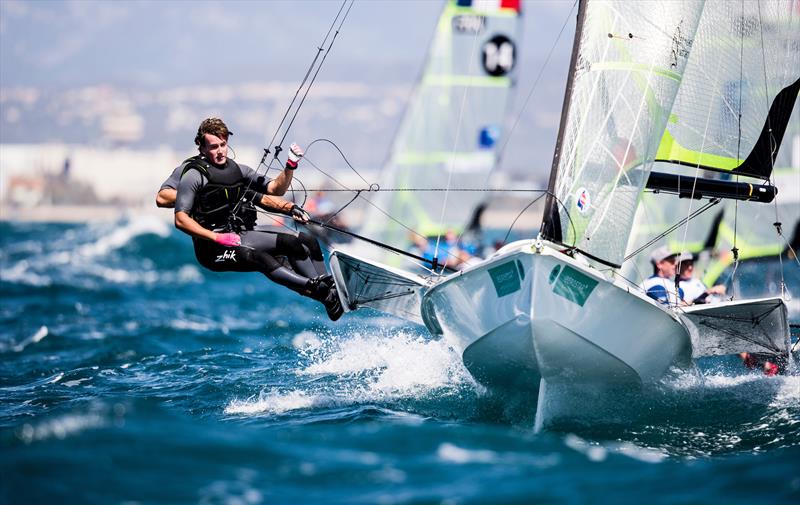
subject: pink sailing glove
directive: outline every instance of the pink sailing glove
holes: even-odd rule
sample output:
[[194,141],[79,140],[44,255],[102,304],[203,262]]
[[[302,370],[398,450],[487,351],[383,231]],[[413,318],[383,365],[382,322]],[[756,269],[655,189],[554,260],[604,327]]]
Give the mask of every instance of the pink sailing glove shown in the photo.
[[297,143],[292,143],[289,150],[288,159],[286,164],[286,168],[291,170],[296,169],[300,160],[304,154],[304,150]]
[[239,235],[235,233],[223,233],[215,235],[214,241],[217,243],[227,247],[233,247],[241,245],[241,239]]

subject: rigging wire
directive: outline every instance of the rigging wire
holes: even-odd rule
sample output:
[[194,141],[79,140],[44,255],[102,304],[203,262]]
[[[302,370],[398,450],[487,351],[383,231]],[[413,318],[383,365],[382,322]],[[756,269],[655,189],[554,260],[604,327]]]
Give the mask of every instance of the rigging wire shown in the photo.
[[[426,237],[390,214],[369,199],[364,197],[363,193],[394,192],[504,192],[512,193],[523,192],[547,192],[547,190],[535,189],[506,189],[474,188],[455,189],[451,188],[382,188],[376,183],[369,183],[350,162],[339,147],[330,139],[316,139],[309,144],[309,148],[319,142],[327,143],[333,146],[342,157],[349,168],[363,181],[370,186],[366,188],[358,189],[350,188],[320,168],[305,155],[304,159],[316,170],[339,185],[342,188],[325,188],[309,190],[304,189],[304,202],[309,191],[344,192],[354,192],[356,196],[330,216],[328,222],[359,198],[405,230],[417,237],[427,239]],[[456,259],[458,258],[448,251],[448,257]],[[299,181],[299,177],[294,179]]]
[[714,198],[702,207],[692,213],[671,226],[640,247],[623,258],[623,262],[627,261],[631,258],[635,256],[677,229],[684,225],[685,222],[695,218],[714,206],[720,203],[720,198]]
[[[777,144],[774,137],[771,123],[769,97],[769,84],[766,66],[766,58],[764,38],[764,29],[760,1],[757,5],[759,20],[759,32],[761,40],[762,65],[767,113],[767,122],[768,138],[770,150],[769,154],[770,170],[770,178],[774,178],[774,157]],[[784,275],[783,260],[783,251],[779,251],[778,256],[781,279],[781,296],[786,297],[787,289]],[[775,220],[773,225],[779,238],[783,238],[784,241],[788,243],[782,233],[781,223],[779,219],[777,196],[774,200]]]
[[[348,0],[343,0],[343,1],[323,40],[317,48],[317,53],[309,66],[304,76],[282,118],[272,137],[268,143],[264,155],[265,159],[268,153],[268,149],[273,143],[294,105],[300,92],[303,88],[316,64],[316,63],[324,49],[325,44],[342,11]],[[262,158],[262,163],[265,161]]]
[[[473,81],[474,62],[479,38],[478,39],[479,31],[475,31],[473,38],[473,42],[469,60],[468,75],[470,76],[468,85],[464,87],[458,118],[456,125],[450,165],[448,168],[448,175],[446,187],[449,189],[452,181],[452,175],[454,171],[459,140],[468,91]],[[434,269],[435,269],[438,256],[444,221],[449,195],[449,191],[445,191],[440,217],[436,243],[434,250]]]
[[[741,11],[739,27],[740,35],[740,77],[738,87],[739,95],[738,110],[738,119],[737,123],[738,127],[737,148],[737,161],[741,159],[741,150],[742,128],[741,124],[742,118],[742,91],[744,82],[743,77],[743,65],[744,55],[743,57],[745,23],[744,10],[744,0],[741,0]],[[738,269],[739,261],[739,250],[737,246],[738,226],[738,209],[739,205],[738,200],[734,202],[734,221],[733,246],[731,250],[734,259],[733,268],[730,280],[731,288],[731,300],[735,299],[735,277]],[[736,182],[739,183],[739,177],[736,173]]]
[[353,5],[354,0],[350,0],[350,4],[333,36],[329,45],[309,84],[300,102],[297,107],[291,120],[286,128],[279,144],[282,145],[296,118],[306,99],[308,94],[324,64],[326,59],[336,40],[344,23],[346,20]]
[[[680,253],[685,252],[689,226],[689,221],[688,216],[692,215],[692,206],[694,202],[694,197],[699,176],[701,163],[700,158],[705,152],[706,142],[712,114],[713,106],[709,104],[707,115],[700,148],[700,155],[695,170],[691,193],[691,198],[688,205],[687,217],[680,249]],[[720,57],[717,61],[716,72],[714,78],[715,89],[719,78],[722,65],[722,60]],[[680,280],[680,272],[678,271],[675,276],[676,280],[676,287],[678,287]]]
[[[264,148],[264,153],[260,162],[256,170],[256,178],[262,166],[266,166],[265,175],[269,172],[273,162],[277,159],[282,148],[281,146],[293,123],[299,111],[331,49],[336,37],[340,31],[352,7],[354,0],[346,0],[343,1],[322,42],[317,48],[317,52],[308,68],[304,77],[266,148]],[[269,146],[273,143],[293,106],[300,92],[306,84],[308,78],[316,65],[316,71],[311,81],[308,85],[301,101],[296,108],[290,123],[285,130],[280,144],[275,146],[275,150],[273,158],[268,164],[265,163],[270,151]],[[341,14],[344,6],[350,1],[350,5],[342,19],[332,39],[327,48],[325,48],[325,44],[329,36]],[[240,200],[234,207],[232,213],[235,218],[243,201],[244,200]],[[325,54],[319,64],[315,64],[324,50]],[[246,190],[249,190],[252,184],[252,179],[247,185]]]

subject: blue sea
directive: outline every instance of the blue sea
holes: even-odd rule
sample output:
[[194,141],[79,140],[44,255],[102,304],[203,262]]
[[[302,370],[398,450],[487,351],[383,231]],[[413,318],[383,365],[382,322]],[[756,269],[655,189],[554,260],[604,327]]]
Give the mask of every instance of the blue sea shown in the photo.
[[606,405],[604,416],[558,424],[539,434],[533,429],[535,398],[515,403],[493,396],[472,380],[453,349],[421,328],[374,312],[358,311],[332,324],[320,305],[273,284],[258,274],[214,274],[196,265],[189,239],[163,220],[136,218],[103,224],[0,223],[0,502],[11,504],[311,504],[650,503],[673,504],[800,504],[800,376],[767,377],[745,369],[734,359],[710,360],[698,371],[673,374],[631,403]]

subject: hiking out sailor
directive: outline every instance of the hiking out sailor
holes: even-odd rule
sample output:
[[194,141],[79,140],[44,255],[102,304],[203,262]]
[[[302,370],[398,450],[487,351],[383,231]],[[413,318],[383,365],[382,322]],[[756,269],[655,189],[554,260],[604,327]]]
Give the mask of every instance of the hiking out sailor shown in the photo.
[[673,306],[680,305],[685,305],[683,291],[675,282],[677,253],[671,252],[665,245],[654,250],[650,256],[650,260],[653,265],[654,270],[654,274],[643,282],[642,287],[648,296],[664,304]]
[[310,234],[292,231],[278,226],[256,226],[257,213],[255,206],[291,217],[297,222],[308,223],[309,215],[299,206],[274,194],[285,192],[293,170],[304,153],[295,143],[290,150],[287,177],[267,181],[251,168],[237,163],[228,157],[228,138],[232,134],[221,119],[209,118],[200,123],[195,140],[200,154],[183,162],[175,203],[175,226],[192,237],[196,258],[201,265],[212,271],[261,272],[273,281],[302,295],[323,302],[330,320],[338,320],[343,311],[332,277],[326,270],[320,246]]
[[[283,171],[274,179],[268,180],[266,193],[275,196],[283,196],[288,189],[293,179],[294,170],[298,168],[299,159],[303,156],[304,152],[300,146],[293,143],[290,147],[290,153]],[[173,208],[176,200],[178,185],[186,164],[190,160],[186,160],[174,169],[168,178],[162,183],[156,196],[156,206],[162,208]],[[245,170],[250,168],[244,165],[240,165]],[[228,135],[232,135],[231,131]]]

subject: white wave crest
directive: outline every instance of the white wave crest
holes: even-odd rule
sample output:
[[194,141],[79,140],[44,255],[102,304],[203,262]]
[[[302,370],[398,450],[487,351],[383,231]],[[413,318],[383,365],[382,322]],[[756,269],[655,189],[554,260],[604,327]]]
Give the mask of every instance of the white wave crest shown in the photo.
[[614,442],[602,444],[595,442],[589,442],[574,434],[569,434],[564,437],[564,444],[577,452],[584,454],[590,461],[597,462],[601,462],[607,459],[609,452],[619,454],[642,462],[654,464],[660,463],[668,457],[666,453],[657,450],[641,447],[629,442]]
[[132,220],[120,226],[115,227],[113,231],[109,234],[101,237],[97,240],[83,246],[77,250],[78,254],[88,258],[107,255],[110,251],[123,247],[138,236],[148,234],[155,234],[162,237],[169,237],[170,229],[167,223],[161,219],[151,216],[143,216]]
[[252,397],[245,400],[233,399],[223,411],[227,414],[242,414],[246,415],[263,414],[271,414],[276,415],[296,410],[310,408],[316,406],[320,403],[320,398],[301,391],[280,392],[276,390],[272,390],[269,392],[262,392],[256,397]]
[[364,400],[373,400],[403,397],[416,397],[443,388],[452,388],[464,385],[478,387],[463,365],[458,354],[442,340],[434,340],[406,331],[401,331],[393,335],[381,334],[366,335],[360,334],[350,337],[328,340],[321,346],[312,350],[311,364],[297,373],[301,375],[369,376],[366,384],[362,384],[361,391]]
[[32,335],[26,339],[19,343],[15,345],[12,349],[16,352],[20,352],[28,346],[36,343],[40,341],[46,337],[50,333],[47,327],[43,325]]
[[437,450],[437,457],[442,460],[450,463],[463,464],[479,463],[490,464],[498,462],[498,454],[493,451],[487,450],[464,449],[449,443],[442,443]]
[[13,265],[9,268],[4,268],[0,269],[0,280],[11,283],[22,284],[39,287],[49,286],[52,282],[50,278],[46,276],[40,275],[32,271],[30,263],[26,260],[22,260]]
[[508,451],[498,452],[486,449],[469,449],[460,447],[446,441],[438,446],[436,455],[442,461],[447,463],[464,465],[469,464],[510,465],[515,467],[528,466],[543,469],[559,465],[562,460],[561,456],[555,453],[541,454],[524,451],[512,452]]

